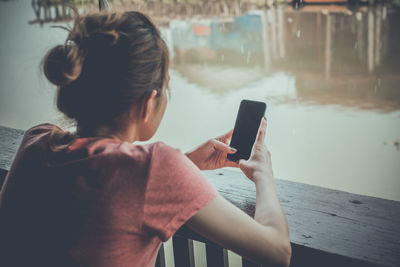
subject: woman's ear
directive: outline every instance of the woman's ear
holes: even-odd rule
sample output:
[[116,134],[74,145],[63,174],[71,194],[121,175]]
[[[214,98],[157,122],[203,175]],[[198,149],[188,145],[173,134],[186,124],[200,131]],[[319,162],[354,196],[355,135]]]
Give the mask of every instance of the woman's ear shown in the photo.
[[148,98],[146,99],[145,104],[143,108],[143,112],[142,117],[144,122],[146,123],[148,122],[155,107],[157,103],[157,90],[152,90],[152,91]]

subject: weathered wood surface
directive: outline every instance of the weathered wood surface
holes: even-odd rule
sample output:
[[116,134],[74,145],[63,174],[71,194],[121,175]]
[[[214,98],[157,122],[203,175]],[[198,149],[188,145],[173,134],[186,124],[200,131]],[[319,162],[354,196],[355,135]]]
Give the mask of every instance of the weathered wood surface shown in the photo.
[[[283,208],[288,219],[293,249],[292,266],[400,266],[400,202],[365,196],[304,184],[277,179],[279,194]],[[228,170],[204,171],[208,179],[216,188],[220,194],[251,216],[254,216],[255,202],[255,186],[239,172]],[[23,131],[0,127],[0,180],[9,169],[21,139]],[[177,235],[216,245],[184,227],[178,231]]]
[[[297,245],[293,252],[299,261],[304,261],[296,250],[305,248],[302,250],[311,254],[307,264],[313,264],[322,255],[328,253],[340,256],[336,260],[342,265],[353,266],[357,264],[364,267],[369,263],[387,266],[400,266],[400,202],[365,196],[304,184],[277,179],[279,196],[283,208],[288,220],[292,244]],[[255,198],[255,186],[239,172],[224,170],[220,171],[205,171],[206,176],[219,192],[223,196],[251,216],[254,216]],[[335,267],[334,258],[330,262]],[[327,262],[321,266],[328,266],[329,262]]]
[[0,126],[0,189],[6,174],[9,169],[11,165],[22,138],[24,131]]

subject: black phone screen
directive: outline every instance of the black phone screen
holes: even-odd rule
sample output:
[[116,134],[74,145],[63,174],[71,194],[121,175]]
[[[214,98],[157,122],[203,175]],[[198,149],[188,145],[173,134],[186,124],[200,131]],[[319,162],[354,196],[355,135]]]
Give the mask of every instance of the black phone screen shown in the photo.
[[265,113],[266,107],[266,103],[257,101],[246,100],[242,100],[239,109],[234,128],[233,134],[231,139],[230,146],[237,149],[237,152],[233,154],[228,154],[227,158],[232,161],[236,161],[240,159],[249,159],[254,142],[257,135],[258,130],[261,120]]

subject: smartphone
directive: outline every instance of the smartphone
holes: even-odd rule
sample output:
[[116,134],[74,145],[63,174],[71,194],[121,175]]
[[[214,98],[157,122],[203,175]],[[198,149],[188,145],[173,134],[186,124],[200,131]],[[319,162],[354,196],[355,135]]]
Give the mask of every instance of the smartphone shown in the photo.
[[228,160],[233,161],[237,161],[241,159],[249,159],[253,145],[255,141],[261,120],[265,113],[267,107],[266,103],[257,101],[246,100],[242,100],[240,105],[235,124],[232,137],[231,139],[230,146],[237,149],[236,153],[227,155]]

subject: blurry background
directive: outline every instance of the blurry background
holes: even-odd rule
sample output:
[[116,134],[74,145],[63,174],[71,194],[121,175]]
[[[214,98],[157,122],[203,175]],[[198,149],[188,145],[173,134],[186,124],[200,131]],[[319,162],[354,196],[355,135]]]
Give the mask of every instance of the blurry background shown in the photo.
[[[363,2],[355,1],[340,3],[306,4],[301,1],[292,3],[263,0],[148,0],[122,1],[109,1],[113,9],[128,10],[139,10],[152,16],[160,27],[171,53],[170,87],[172,95],[163,121],[158,132],[151,141],[161,140],[168,144],[179,148],[184,152],[209,139],[225,133],[233,127],[240,100],[245,98],[267,102],[268,133],[267,144],[272,153],[275,177],[356,193],[400,201],[400,30],[399,2]],[[50,26],[69,24],[72,13],[67,4],[74,5],[82,13],[98,10],[97,1],[67,1],[13,0],[0,2],[0,20],[2,28],[0,42],[0,125],[26,130],[39,123],[48,122],[63,125],[62,117],[56,110],[54,103],[55,88],[48,83],[38,65],[46,52],[53,46],[64,42],[68,32]],[[230,261],[240,267],[240,262],[230,253]],[[196,262],[202,267],[201,259]]]

